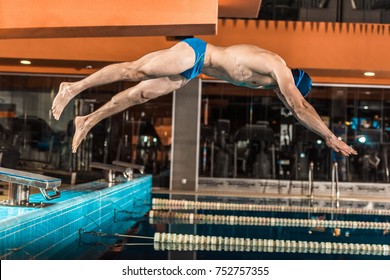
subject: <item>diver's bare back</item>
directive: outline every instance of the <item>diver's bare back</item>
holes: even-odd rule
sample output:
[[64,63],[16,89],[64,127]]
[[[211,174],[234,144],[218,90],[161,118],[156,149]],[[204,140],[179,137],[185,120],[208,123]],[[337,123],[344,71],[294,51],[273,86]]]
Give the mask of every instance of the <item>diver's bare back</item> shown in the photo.
[[219,79],[224,80],[236,85],[254,88],[261,88],[265,86],[276,85],[276,81],[271,77],[273,68],[277,64],[285,64],[284,60],[277,55],[273,53],[255,46],[242,44],[228,47],[217,47],[210,44],[207,44],[205,63],[202,70],[203,74]]

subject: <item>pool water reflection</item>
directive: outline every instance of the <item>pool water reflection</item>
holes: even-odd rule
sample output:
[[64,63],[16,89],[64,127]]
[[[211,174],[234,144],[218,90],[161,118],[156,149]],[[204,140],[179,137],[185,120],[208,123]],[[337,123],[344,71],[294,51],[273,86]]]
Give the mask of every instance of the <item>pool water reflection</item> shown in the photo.
[[[266,199],[269,205],[284,205],[283,211],[224,210],[190,209],[175,209],[181,207],[173,207],[165,209],[153,209],[145,216],[136,218],[136,224],[123,235],[114,239],[110,237],[110,242],[106,241],[107,250],[97,258],[104,259],[196,259],[200,260],[217,259],[264,259],[268,260],[287,259],[375,259],[386,260],[390,259],[388,248],[390,237],[388,233],[390,219],[386,211],[390,209],[390,205],[382,203],[369,206],[363,203],[347,210],[334,208],[336,213],[332,213],[331,208],[325,208],[326,212],[319,212],[318,208],[314,211],[305,212],[301,211],[289,212],[289,205],[294,204],[295,209],[307,209],[308,201],[304,199],[300,201],[287,199]],[[157,243],[150,239],[142,239],[128,236],[137,236],[154,237],[155,232],[173,234],[207,236],[220,237],[221,244],[213,246],[204,245],[169,243]],[[170,199],[205,201],[212,203],[257,204],[254,199],[239,199],[219,197],[208,197],[174,196],[170,195]],[[226,237],[247,240],[248,244],[244,246],[228,245]],[[261,247],[252,248],[249,239],[255,242],[269,242],[263,240],[272,240],[272,248]],[[342,246],[353,248],[357,247],[359,251],[353,252]],[[331,246],[329,250],[321,250],[318,246]],[[287,241],[296,242],[293,249],[291,242],[286,249]],[[155,195],[153,196],[167,199],[168,195]],[[99,236],[101,242],[106,237]],[[354,214],[339,214],[345,212]],[[315,251],[313,245],[318,247]],[[305,246],[311,246],[313,250]]]

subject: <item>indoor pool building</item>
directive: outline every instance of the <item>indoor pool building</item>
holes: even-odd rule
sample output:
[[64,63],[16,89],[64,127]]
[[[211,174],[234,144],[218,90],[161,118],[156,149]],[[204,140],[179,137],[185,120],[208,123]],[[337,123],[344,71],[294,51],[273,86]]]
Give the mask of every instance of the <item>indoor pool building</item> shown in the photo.
[[316,0],[196,0],[137,1],[58,1],[2,0],[0,20],[0,260],[382,260],[390,260],[390,64],[388,60],[390,41],[390,2],[377,0]]

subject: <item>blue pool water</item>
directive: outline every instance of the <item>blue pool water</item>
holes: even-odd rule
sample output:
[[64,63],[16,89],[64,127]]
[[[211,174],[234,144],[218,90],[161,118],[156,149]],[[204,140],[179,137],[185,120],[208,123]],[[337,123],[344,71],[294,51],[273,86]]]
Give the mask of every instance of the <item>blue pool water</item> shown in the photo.
[[[151,178],[147,176],[129,183],[125,183],[109,188],[100,182],[91,183],[63,192],[61,199],[43,208],[0,207],[1,220],[0,245],[2,259],[136,259],[154,260],[163,259],[197,259],[201,260],[218,259],[276,260],[281,259],[370,259],[389,260],[390,256],[386,255],[318,252],[258,251],[254,252],[247,248],[232,248],[220,251],[211,247],[195,248],[156,246],[152,238],[156,232],[258,239],[288,240],[358,244],[390,244],[390,235],[386,230],[378,229],[339,228],[337,235],[332,227],[274,226],[216,224],[209,221],[193,222],[177,218],[160,218],[150,219],[147,214],[151,209]],[[252,217],[263,217],[297,219],[315,219],[337,221],[359,221],[385,223],[390,222],[390,217],[385,215],[363,214],[348,214],[301,212],[294,212],[222,210],[172,210],[158,210],[159,212],[188,213],[208,215],[228,215]],[[222,202],[246,204],[289,205],[309,205],[306,199],[275,199],[231,198],[212,196],[179,196],[155,194],[152,197],[213,202]],[[363,202],[353,203],[341,203],[341,207],[359,208],[390,209],[390,204],[382,203],[369,205]],[[31,201],[38,204],[42,198],[38,196],[33,196]],[[133,236],[143,236],[148,238],[142,239]],[[329,202],[320,202],[327,206]]]
[[[341,228],[336,236],[333,228],[323,228],[272,226],[234,225],[203,223],[192,223],[172,218],[150,220],[146,216],[138,219],[134,226],[128,230],[129,233],[144,236],[152,236],[157,232],[203,235],[212,236],[283,240],[298,240],[302,241],[365,244],[390,244],[390,235],[382,229],[369,229]],[[374,259],[389,260],[390,256],[386,255],[346,254],[312,253],[306,252],[302,253],[282,252],[252,252],[246,249],[235,251],[218,251],[214,249],[207,248],[195,250],[156,248],[150,240],[144,240],[131,237],[125,237],[110,241],[116,243],[108,247],[106,251],[100,255],[98,259],[197,259],[201,260],[216,259],[265,259],[269,260],[280,259],[366,259]],[[175,212],[182,212],[202,214],[265,217],[300,219],[316,219],[350,221],[389,222],[389,216],[361,215],[347,215],[324,213],[312,214],[308,213],[244,211],[208,210],[171,210]],[[217,200],[220,198],[198,197],[198,200]],[[84,246],[101,246],[97,243]],[[91,235],[85,238],[95,239]]]
[[91,250],[79,250],[78,246],[80,231],[113,231],[117,232],[133,226],[133,221],[125,223],[119,223],[117,218],[122,213],[129,213],[141,211],[146,212],[148,208],[143,209],[144,205],[149,205],[151,196],[151,176],[144,177],[110,187],[104,182],[93,182],[70,189],[62,191],[60,198],[46,202],[40,194],[32,195],[29,202],[38,204],[43,202],[47,205],[42,208],[29,208],[0,206],[0,259],[55,259],[66,258],[70,259],[87,258],[96,258],[96,254],[86,258],[83,254]]

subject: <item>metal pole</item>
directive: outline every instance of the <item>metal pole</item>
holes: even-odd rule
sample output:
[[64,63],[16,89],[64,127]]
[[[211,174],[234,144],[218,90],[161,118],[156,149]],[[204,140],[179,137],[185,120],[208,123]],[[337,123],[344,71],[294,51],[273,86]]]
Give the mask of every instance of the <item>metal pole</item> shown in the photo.
[[214,143],[212,140],[211,145],[211,152],[210,167],[210,177],[213,177],[214,161]]
[[314,198],[314,175],[313,177],[314,169],[314,163],[312,162],[310,162],[309,175],[309,191],[310,199],[313,200]]
[[272,162],[272,178],[275,179],[276,177],[276,167],[275,152],[275,146],[273,143],[271,146]]
[[25,205],[29,202],[29,197],[30,191],[28,186],[13,183],[9,182],[8,187],[8,205],[14,206],[18,206]]
[[233,178],[236,178],[237,176],[237,145],[235,142],[234,147],[234,156],[233,171]]
[[336,162],[334,163],[335,169],[335,180],[336,192],[336,196],[337,206],[338,208],[338,203],[340,195],[340,192],[338,180],[338,163]]
[[334,197],[335,195],[335,191],[334,189],[335,179],[334,164],[332,164],[331,173],[331,192],[332,202]]
[[336,208],[340,207],[339,206],[339,201],[340,193],[338,175],[338,163],[336,162],[335,161],[332,167],[332,183],[331,187],[332,193],[331,192],[332,198],[332,204],[333,204],[335,193],[336,191]]

